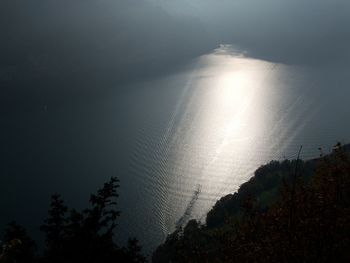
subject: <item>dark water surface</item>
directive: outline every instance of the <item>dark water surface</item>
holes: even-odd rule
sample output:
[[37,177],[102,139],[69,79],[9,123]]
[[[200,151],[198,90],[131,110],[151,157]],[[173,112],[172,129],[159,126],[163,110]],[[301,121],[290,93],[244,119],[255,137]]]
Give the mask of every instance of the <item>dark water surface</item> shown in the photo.
[[45,215],[50,193],[60,192],[71,206],[84,207],[89,194],[111,176],[117,175],[121,179],[120,198],[120,239],[124,241],[127,236],[137,236],[148,252],[164,240],[167,234],[175,229],[176,222],[183,216],[197,186],[202,186],[198,198],[187,212],[189,217],[205,220],[205,214],[220,197],[235,190],[252,175],[256,168],[272,159],[295,158],[299,146],[303,145],[302,157],[306,159],[319,155],[318,147],[323,147],[326,153],[336,141],[349,142],[350,137],[349,108],[349,68],[343,65],[329,65],[317,68],[300,67],[273,63],[245,57],[233,52],[228,46],[222,46],[209,54],[199,57],[184,71],[158,80],[154,80],[127,87],[125,92],[57,108],[44,105],[37,111],[22,113],[3,120],[7,130],[2,138],[5,160],[1,168],[0,194],[2,211],[0,221],[2,225],[13,218],[26,225],[37,236],[36,228]]

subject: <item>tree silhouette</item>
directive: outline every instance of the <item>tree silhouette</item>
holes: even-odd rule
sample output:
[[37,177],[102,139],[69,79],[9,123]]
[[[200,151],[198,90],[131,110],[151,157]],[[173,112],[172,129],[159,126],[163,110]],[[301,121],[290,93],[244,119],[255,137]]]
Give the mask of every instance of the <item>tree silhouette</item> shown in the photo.
[[49,217],[45,220],[45,224],[41,226],[41,230],[46,234],[46,249],[45,254],[50,258],[52,262],[58,262],[63,259],[61,259],[63,247],[66,237],[67,233],[65,233],[65,228],[67,223],[67,219],[65,218],[68,208],[64,204],[63,200],[61,198],[59,194],[54,194],[51,198],[51,202],[49,212]]
[[50,207],[48,213],[48,217],[40,229],[45,233],[45,250],[42,256],[35,255],[35,243],[29,237],[23,227],[14,222],[9,224],[0,247],[0,263],[100,263],[129,262],[142,263],[147,261],[141,253],[141,247],[135,238],[129,240],[126,247],[120,247],[115,243],[114,238],[115,230],[120,213],[117,209],[117,204],[119,180],[113,176],[96,194],[92,194],[89,199],[90,207],[80,212],[74,209],[68,209],[60,195],[56,194],[52,195]]
[[35,250],[36,248],[35,243],[27,234],[25,229],[14,221],[7,225],[4,236],[3,243],[0,249],[0,262],[5,263],[30,263],[35,262]]
[[145,258],[141,255],[141,248],[137,243],[137,239],[132,239],[129,243],[127,248],[121,248],[114,242],[114,232],[120,212],[117,209],[117,204],[119,181],[116,177],[112,177],[109,182],[105,183],[103,188],[99,189],[96,194],[92,194],[89,200],[91,207],[79,212],[73,209],[68,212],[67,208],[64,204],[62,199],[57,195],[52,196],[51,204],[48,218],[40,229],[45,233],[46,239],[46,246],[45,255],[42,260],[46,262],[89,262],[93,263],[102,262],[145,262]]

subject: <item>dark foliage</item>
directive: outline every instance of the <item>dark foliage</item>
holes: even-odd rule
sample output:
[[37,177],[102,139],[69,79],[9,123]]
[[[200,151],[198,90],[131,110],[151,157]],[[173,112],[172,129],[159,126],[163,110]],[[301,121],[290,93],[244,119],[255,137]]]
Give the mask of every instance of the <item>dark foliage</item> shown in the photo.
[[35,251],[36,247],[34,242],[27,234],[25,229],[21,226],[15,222],[12,222],[7,225],[4,236],[3,241],[0,248],[0,263],[30,263],[35,262]]
[[[164,244],[157,249],[153,256],[153,262],[321,262],[350,262],[350,159],[346,149],[337,144],[333,153],[316,160],[299,163],[299,169],[295,172],[295,162],[274,162],[257,170],[255,177],[241,187],[237,194],[226,197],[218,202],[210,214],[215,223],[204,227],[191,221],[183,231],[178,231],[170,235]],[[261,197],[265,191],[277,188],[278,192],[274,190],[274,197],[268,202],[262,202]]]
[[97,191],[97,194],[91,195],[90,200],[91,207],[80,212],[73,209],[69,210],[60,196],[56,194],[52,196],[48,217],[40,229],[45,233],[46,241],[45,251],[43,256],[35,256],[34,249],[34,242],[27,237],[23,228],[16,224],[10,224],[4,239],[5,244],[2,249],[1,254],[1,262],[22,262],[65,263],[98,263],[121,262],[133,262],[137,263],[146,262],[145,258],[141,253],[141,249],[136,239],[130,239],[128,243],[127,247],[119,247],[114,240],[115,229],[120,212],[116,208],[117,204],[116,200],[118,196],[117,191],[119,184],[117,178],[112,177],[110,181],[104,184],[103,188]]
[[[262,211],[273,204],[278,198],[280,194],[280,185],[283,180],[288,183],[290,183],[293,177],[296,160],[293,161],[285,160],[283,162],[273,161],[259,168],[255,172],[255,176],[241,186],[236,193],[225,196],[218,201],[212,209],[212,210],[207,213],[206,224],[209,228],[221,227],[225,222],[225,218],[233,215],[237,215],[241,214],[241,205],[244,200],[249,197],[254,197],[258,203],[257,209]],[[303,174],[303,179],[305,182],[309,181],[313,170],[314,170],[317,162],[313,160],[306,162],[299,160],[299,169]]]

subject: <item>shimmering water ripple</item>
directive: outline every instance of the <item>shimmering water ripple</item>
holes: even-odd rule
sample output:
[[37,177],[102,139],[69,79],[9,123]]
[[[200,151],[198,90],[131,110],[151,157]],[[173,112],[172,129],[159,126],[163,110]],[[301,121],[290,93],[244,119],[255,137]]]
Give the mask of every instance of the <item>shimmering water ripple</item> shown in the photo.
[[[135,208],[137,215],[135,221],[136,233],[141,233],[141,239],[147,240],[147,245],[151,247],[164,240],[167,234],[175,229],[175,224],[183,215],[197,185],[201,185],[201,191],[195,204],[191,210],[191,217],[203,220],[207,212],[220,197],[234,191],[253,174],[256,168],[272,159],[294,158],[300,145],[304,145],[302,157],[307,159],[317,156],[319,145],[328,147],[338,140],[348,140],[349,124],[341,130],[328,124],[335,121],[322,120],[324,112],[328,111],[327,102],[331,98],[326,98],[322,86],[322,79],[318,79],[311,69],[295,67],[248,58],[233,52],[229,47],[223,46],[210,54],[200,57],[194,64],[193,70],[179,76],[185,80],[183,87],[177,87],[180,92],[176,103],[170,106],[172,111],[162,122],[157,118],[147,117],[139,130],[134,143],[134,150],[130,160],[130,168],[132,176],[142,200]],[[335,109],[342,112],[345,108]],[[171,85],[171,77],[167,84]]]

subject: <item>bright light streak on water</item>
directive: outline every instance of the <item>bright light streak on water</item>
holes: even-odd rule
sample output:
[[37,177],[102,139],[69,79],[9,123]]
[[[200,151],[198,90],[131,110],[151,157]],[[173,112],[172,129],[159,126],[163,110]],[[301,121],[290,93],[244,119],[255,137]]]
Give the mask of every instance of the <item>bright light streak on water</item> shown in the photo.
[[[274,103],[274,89],[281,88],[274,82],[287,66],[277,65],[262,61],[251,59],[232,53],[229,47],[222,47],[211,54],[201,57],[197,63],[197,67],[192,74],[183,95],[176,108],[174,117],[169,124],[173,135],[166,143],[166,152],[171,151],[175,154],[170,160],[166,160],[167,166],[173,174],[169,179],[168,186],[173,194],[166,199],[168,211],[176,211],[178,217],[180,216],[189,194],[197,184],[203,185],[201,195],[193,211],[199,218],[206,213],[215,200],[228,193],[237,189],[239,185],[249,178],[257,167],[275,156],[259,154],[259,149],[269,147],[265,144],[270,141],[282,150],[287,146],[285,139],[277,126],[272,130],[269,124],[270,108]],[[173,215],[163,218],[166,232],[172,230]],[[174,119],[178,119],[176,127],[174,125]],[[180,199],[175,203],[173,197]],[[306,115],[303,121],[307,121]],[[252,151],[256,146],[256,151]],[[182,193],[187,193],[184,197]]]
[[[176,78],[186,80],[171,113],[163,126],[159,124],[159,118],[152,121],[146,121],[135,146],[135,153],[132,161],[133,173],[143,202],[136,208],[140,215],[148,217],[153,226],[141,230],[149,241],[151,236],[160,242],[153,234],[161,229],[163,234],[162,239],[175,229],[175,223],[183,216],[197,186],[201,184],[201,191],[196,202],[191,208],[191,216],[203,220],[205,215],[219,198],[238,189],[241,184],[248,180],[259,166],[273,159],[294,158],[300,145],[304,145],[303,158],[317,157],[319,146],[330,145],[349,129],[344,129],[343,133],[337,133],[325,122],[323,127],[318,125],[327,109],[326,102],[330,98],[321,93],[328,89],[320,88],[319,81],[310,69],[299,68],[248,58],[234,52],[227,46],[222,46],[210,54],[200,57],[195,63],[193,69],[174,78],[169,78],[159,83],[152,83],[155,87],[164,85],[171,86]],[[154,106],[156,110],[161,112],[165,108]],[[141,224],[136,220],[135,225]]]

